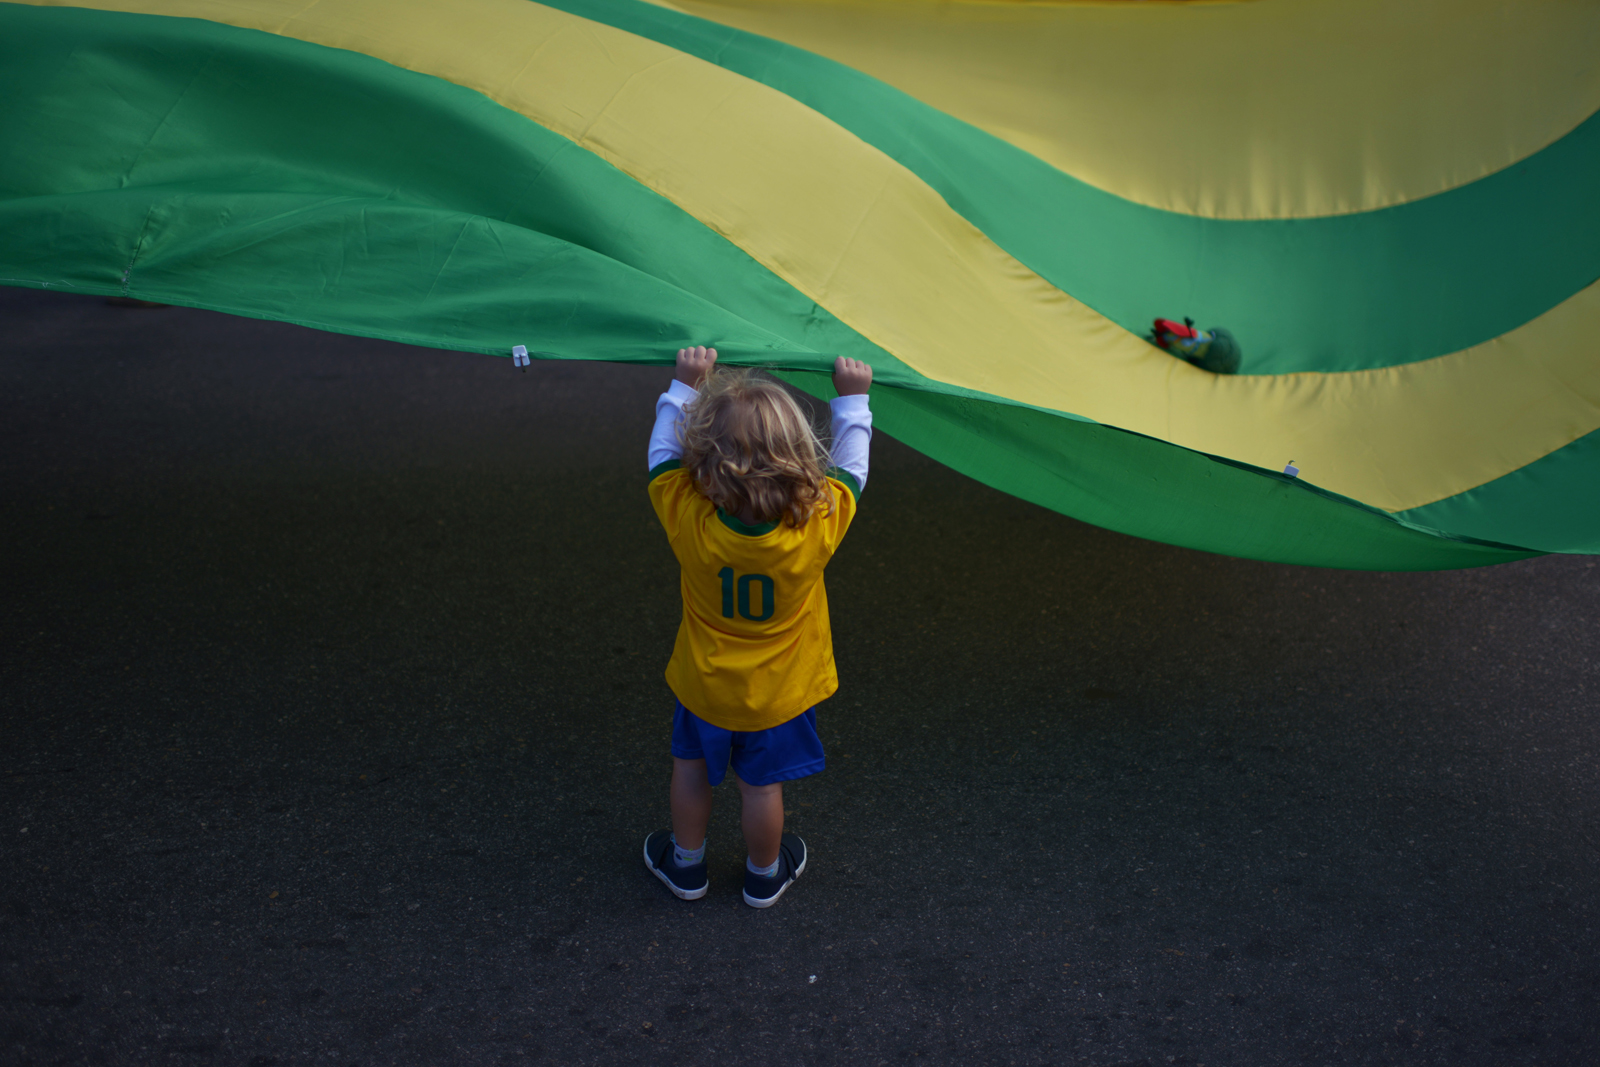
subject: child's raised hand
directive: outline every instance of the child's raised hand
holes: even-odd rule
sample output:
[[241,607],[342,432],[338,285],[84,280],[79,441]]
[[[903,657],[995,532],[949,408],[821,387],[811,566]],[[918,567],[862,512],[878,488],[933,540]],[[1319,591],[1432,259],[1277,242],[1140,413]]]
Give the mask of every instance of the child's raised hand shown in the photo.
[[865,362],[841,356],[836,359],[833,372],[833,382],[836,392],[841,396],[867,394],[872,381],[872,367]]
[[675,379],[697,390],[705,377],[709,374],[717,359],[716,349],[703,346],[694,346],[678,350],[676,358]]

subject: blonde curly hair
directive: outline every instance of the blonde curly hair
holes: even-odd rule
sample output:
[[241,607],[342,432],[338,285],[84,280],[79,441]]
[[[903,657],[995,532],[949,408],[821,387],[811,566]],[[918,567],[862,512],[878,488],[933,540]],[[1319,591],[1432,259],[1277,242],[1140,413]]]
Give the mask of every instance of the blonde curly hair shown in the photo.
[[820,508],[828,515],[834,503],[825,475],[828,455],[799,405],[777,381],[746,370],[718,368],[701,382],[698,397],[686,407],[681,431],[683,446],[682,462],[703,494],[726,512],[735,516],[748,509],[759,523],[780,522],[798,529]]

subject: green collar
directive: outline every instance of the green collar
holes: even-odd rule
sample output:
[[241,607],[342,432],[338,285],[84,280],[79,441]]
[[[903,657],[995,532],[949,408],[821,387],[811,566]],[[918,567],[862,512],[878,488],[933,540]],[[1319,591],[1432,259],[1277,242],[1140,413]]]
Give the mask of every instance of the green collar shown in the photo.
[[769,522],[757,524],[748,524],[719,507],[716,512],[719,519],[730,529],[736,533],[747,536],[760,536],[771,532],[779,527],[777,522]]

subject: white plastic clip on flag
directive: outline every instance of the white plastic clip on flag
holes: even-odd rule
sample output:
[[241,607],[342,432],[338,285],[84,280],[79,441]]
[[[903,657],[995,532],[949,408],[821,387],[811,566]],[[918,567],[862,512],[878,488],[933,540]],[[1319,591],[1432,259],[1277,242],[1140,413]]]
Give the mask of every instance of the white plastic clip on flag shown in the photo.
[[1292,460],[1283,470],[1284,474],[1292,478],[1298,477],[1299,469],[1294,464]]
[[526,368],[530,362],[527,350],[524,345],[515,345],[512,350],[514,366],[522,368]]

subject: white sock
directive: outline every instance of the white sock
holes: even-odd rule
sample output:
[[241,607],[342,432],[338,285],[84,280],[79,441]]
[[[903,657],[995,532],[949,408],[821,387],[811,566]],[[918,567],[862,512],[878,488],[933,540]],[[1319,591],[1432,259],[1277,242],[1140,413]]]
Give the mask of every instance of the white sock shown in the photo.
[[755,865],[753,859],[747,856],[747,871],[761,877],[774,877],[778,872],[781,860],[775,859],[770,866],[763,868]]
[[681,867],[692,866],[703,861],[706,849],[706,841],[703,837],[700,847],[693,850],[687,850],[677,843],[674,835],[673,839],[674,849],[674,860],[677,866]]

